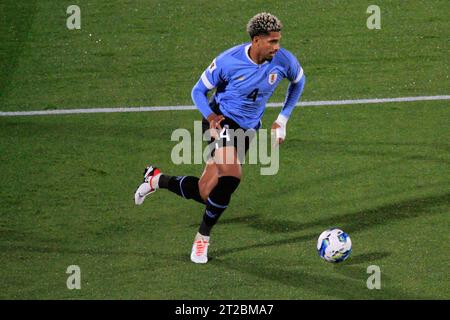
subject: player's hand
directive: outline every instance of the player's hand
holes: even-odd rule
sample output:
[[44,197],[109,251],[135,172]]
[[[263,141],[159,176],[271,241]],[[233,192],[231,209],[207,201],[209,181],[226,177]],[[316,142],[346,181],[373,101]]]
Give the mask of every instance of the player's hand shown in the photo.
[[285,139],[286,135],[286,125],[283,124],[276,121],[272,124],[271,130],[272,128],[272,135],[274,135],[275,139],[274,147],[279,145],[283,143]]
[[209,115],[207,119],[209,121],[210,127],[210,131],[211,137],[215,139],[219,139],[219,133],[222,128],[220,124],[225,118],[223,115],[218,115],[214,113],[213,113]]

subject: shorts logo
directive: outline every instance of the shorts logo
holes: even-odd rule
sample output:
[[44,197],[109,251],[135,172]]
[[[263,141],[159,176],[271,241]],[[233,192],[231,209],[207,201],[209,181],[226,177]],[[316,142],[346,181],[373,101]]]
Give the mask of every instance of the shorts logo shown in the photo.
[[276,82],[278,74],[276,73],[270,73],[269,76],[268,81],[270,85],[272,85]]

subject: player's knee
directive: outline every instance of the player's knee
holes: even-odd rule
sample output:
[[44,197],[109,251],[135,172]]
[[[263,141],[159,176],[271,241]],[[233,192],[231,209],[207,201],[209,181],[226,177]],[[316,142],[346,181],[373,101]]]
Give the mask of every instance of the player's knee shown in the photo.
[[219,165],[218,166],[218,175],[222,177],[229,176],[236,177],[234,178],[240,179],[242,174],[242,169],[240,164],[221,164]]

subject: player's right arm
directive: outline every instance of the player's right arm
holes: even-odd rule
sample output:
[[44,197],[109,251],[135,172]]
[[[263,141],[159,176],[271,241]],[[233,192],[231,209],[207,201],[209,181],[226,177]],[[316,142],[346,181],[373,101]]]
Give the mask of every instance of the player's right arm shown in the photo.
[[217,66],[216,58],[206,70],[202,74],[200,78],[192,90],[191,95],[193,101],[205,119],[209,121],[211,129],[216,128],[220,129],[220,122],[225,118],[221,115],[218,115],[213,112],[209,106],[208,98],[207,95],[209,91],[215,88],[224,81],[223,78],[223,72],[222,68]]

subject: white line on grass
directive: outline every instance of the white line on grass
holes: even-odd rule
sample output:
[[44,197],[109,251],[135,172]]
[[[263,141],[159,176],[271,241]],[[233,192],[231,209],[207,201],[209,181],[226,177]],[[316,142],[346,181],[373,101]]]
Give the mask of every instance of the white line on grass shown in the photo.
[[[52,110],[32,111],[0,112],[0,116],[25,116],[48,115],[82,114],[93,113],[107,113],[130,112],[170,111],[177,110],[196,110],[197,108],[192,105],[178,106],[160,106],[138,107],[127,107],[105,108],[70,109]],[[372,104],[396,102],[410,102],[417,101],[440,100],[450,100],[450,95],[440,95],[438,96],[422,96],[410,97],[388,98],[355,99],[353,100],[337,100],[315,101],[306,101],[297,103],[297,106],[305,107],[306,106],[324,106],[341,105],[364,104]],[[266,107],[281,107],[284,103],[268,103]]]

